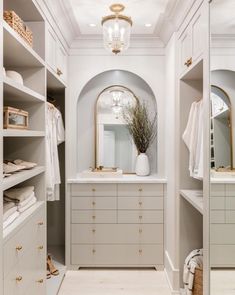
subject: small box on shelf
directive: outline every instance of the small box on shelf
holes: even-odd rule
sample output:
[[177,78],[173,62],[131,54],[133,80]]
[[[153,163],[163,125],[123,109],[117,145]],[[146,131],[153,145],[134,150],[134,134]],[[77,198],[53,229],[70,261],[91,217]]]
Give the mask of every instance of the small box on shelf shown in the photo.
[[28,121],[29,121],[28,117],[28,112],[18,109],[11,107],[4,107],[4,129],[28,129],[29,125]]

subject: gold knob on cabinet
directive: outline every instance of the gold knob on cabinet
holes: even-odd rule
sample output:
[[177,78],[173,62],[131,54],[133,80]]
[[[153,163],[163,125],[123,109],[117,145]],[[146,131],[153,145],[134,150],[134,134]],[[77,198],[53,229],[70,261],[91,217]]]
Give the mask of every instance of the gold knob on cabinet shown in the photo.
[[16,276],[16,281],[18,282],[22,281],[23,277],[22,279],[22,276],[18,276],[17,278]]
[[41,284],[45,281],[42,279],[38,280],[36,282]]
[[139,204],[141,207],[143,203],[140,201]]
[[139,233],[142,233],[142,229],[139,229]]
[[95,219],[97,217],[94,215],[93,214],[92,219]]
[[94,250],[93,248],[92,253],[95,254],[96,252],[95,248]]
[[44,225],[44,223],[45,222],[41,221],[39,222],[38,223],[39,227],[40,226]]
[[141,216],[140,214],[139,219],[142,219],[142,215]]
[[42,245],[38,247],[39,250],[43,250],[44,247]]
[[139,188],[139,192],[142,192],[144,190],[141,188]]
[[16,249],[17,251],[21,251],[23,247],[21,246],[17,246]]
[[60,75],[58,76],[62,75],[62,71],[58,68],[57,69],[57,75]]
[[93,201],[92,204],[94,207],[96,204],[96,202]]
[[142,249],[140,249],[139,252],[139,254],[142,254]]
[[191,66],[192,64],[192,57],[186,61],[185,64],[187,67]]
[[91,231],[94,233],[97,231],[94,229]]
[[97,190],[94,188],[92,188],[92,192],[95,192]]

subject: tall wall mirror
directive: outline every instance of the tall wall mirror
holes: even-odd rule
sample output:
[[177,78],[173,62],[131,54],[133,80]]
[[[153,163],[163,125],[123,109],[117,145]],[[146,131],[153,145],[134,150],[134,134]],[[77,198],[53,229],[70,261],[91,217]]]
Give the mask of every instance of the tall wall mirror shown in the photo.
[[211,82],[211,131],[210,135],[211,149],[210,203],[210,250],[210,295],[220,295],[235,294],[235,176],[234,163],[235,147],[234,143],[235,135],[235,35],[235,0],[212,0],[210,4],[211,36],[210,60],[211,70],[210,78]]
[[125,173],[134,173],[135,169],[135,163],[137,152],[135,145],[131,137],[123,118],[123,112],[125,107],[134,105],[138,100],[134,93],[129,89],[120,85],[114,85],[103,90],[98,97],[97,100],[95,112],[96,122],[96,145],[95,149],[96,157],[96,167],[102,166],[109,168],[119,168]]

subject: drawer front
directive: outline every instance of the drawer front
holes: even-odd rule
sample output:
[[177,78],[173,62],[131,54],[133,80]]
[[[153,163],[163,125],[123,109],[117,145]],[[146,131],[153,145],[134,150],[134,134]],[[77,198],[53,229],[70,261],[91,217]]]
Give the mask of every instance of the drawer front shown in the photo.
[[71,222],[74,223],[116,223],[117,221],[117,214],[116,210],[72,210],[72,218]]
[[211,227],[211,244],[221,244],[228,245],[235,244],[235,236],[234,234],[230,234],[235,232],[235,224],[212,224]]
[[141,196],[144,197],[156,197],[161,196],[161,198],[164,194],[164,185],[162,184],[118,184],[118,196],[123,197]]
[[4,260],[4,276],[6,276],[11,269],[17,264],[24,266],[24,257],[29,255],[29,248],[35,247],[37,245],[45,244],[45,219],[43,209],[40,209],[29,221],[17,232],[15,236],[14,236],[5,243],[3,248]]
[[71,187],[71,195],[74,196],[88,197],[92,196],[103,197],[115,197],[117,194],[117,189],[115,184],[72,184]]
[[128,209],[132,210],[137,210],[141,209],[146,210],[162,210],[164,205],[163,204],[163,197],[119,197],[118,200],[118,209],[122,209],[123,210]]
[[72,210],[81,209],[89,210],[98,209],[104,209],[115,210],[117,207],[116,202],[117,204],[117,201],[115,197],[73,197],[72,200]]
[[218,267],[234,267],[235,265],[235,255],[234,257],[235,249],[235,245],[212,245],[210,249],[211,266]]
[[71,228],[72,234],[71,236],[72,240],[72,244],[140,244],[163,244],[163,224],[145,224],[141,225],[131,224],[100,224],[96,225],[84,224],[73,224]]
[[220,223],[225,223],[225,211],[223,210],[211,210],[210,215],[210,220],[212,224],[215,223],[215,224]]
[[139,223],[137,224],[146,223],[157,223],[155,224],[159,223],[162,224],[163,222],[163,211],[161,210],[157,211],[151,210],[152,211],[143,210],[135,211],[123,210],[119,210],[118,213],[118,223],[132,223],[134,224]]
[[89,265],[92,266],[107,266],[118,265],[133,266],[144,265],[148,266],[161,265],[163,264],[163,245],[100,245],[72,245],[71,260],[71,264],[83,266]]

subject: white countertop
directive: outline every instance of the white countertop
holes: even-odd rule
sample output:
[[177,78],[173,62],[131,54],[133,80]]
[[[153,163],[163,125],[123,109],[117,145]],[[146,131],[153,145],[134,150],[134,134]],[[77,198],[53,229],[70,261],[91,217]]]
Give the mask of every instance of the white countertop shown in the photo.
[[235,177],[220,177],[222,178],[216,177],[211,177],[210,182],[212,184],[235,184]]
[[138,176],[134,174],[126,174],[121,177],[111,178],[95,177],[97,178],[88,178],[82,177],[79,175],[75,178],[71,178],[67,180],[67,183],[71,183],[69,184],[76,183],[149,183],[158,184],[156,183],[166,184],[167,182],[168,181],[164,178],[160,178],[160,177],[156,175],[152,175],[143,177]]

